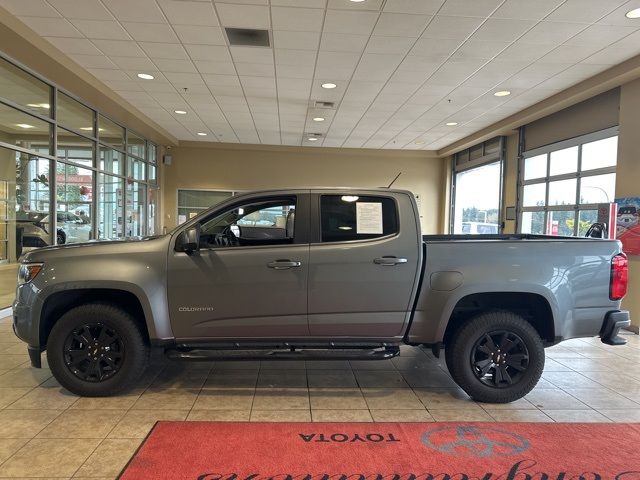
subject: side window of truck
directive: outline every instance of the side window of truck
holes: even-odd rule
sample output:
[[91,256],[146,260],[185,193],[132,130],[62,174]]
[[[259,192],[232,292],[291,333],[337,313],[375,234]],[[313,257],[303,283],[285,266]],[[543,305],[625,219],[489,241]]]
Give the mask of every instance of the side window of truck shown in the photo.
[[395,201],[389,197],[345,195],[322,195],[320,200],[321,234],[322,242],[339,242],[357,240],[367,240],[396,234],[399,230],[397,207]]
[[254,201],[241,205],[237,205],[210,218],[203,221],[201,225],[200,248],[209,248],[292,244],[294,239],[294,233],[296,200],[294,196],[284,198],[272,198]]

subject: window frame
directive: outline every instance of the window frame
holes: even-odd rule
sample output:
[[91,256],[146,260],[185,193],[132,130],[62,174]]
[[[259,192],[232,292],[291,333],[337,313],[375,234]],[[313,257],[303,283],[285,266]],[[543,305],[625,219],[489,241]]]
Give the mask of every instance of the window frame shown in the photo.
[[[516,232],[521,233],[523,224],[523,213],[528,212],[544,212],[544,231],[539,235],[551,235],[546,231],[549,218],[549,212],[560,211],[573,211],[574,219],[573,232],[572,236],[577,237],[579,233],[579,216],[581,211],[598,210],[598,203],[580,203],[582,179],[597,176],[616,173],[617,165],[582,171],[582,145],[613,137],[619,136],[619,127],[616,126],[525,151],[519,156],[518,168],[517,209]],[[551,163],[550,158],[552,152],[578,146],[577,168],[575,172],[555,175],[550,174]],[[576,186],[575,203],[562,205],[549,205],[549,186],[551,182],[576,179]],[[546,154],[546,176],[533,179],[525,180],[525,165],[526,159]],[[545,206],[524,206],[524,189],[526,185],[545,184]],[[616,198],[610,198],[608,202],[614,202]]]
[[[505,166],[506,158],[506,137],[500,136],[483,142],[456,153],[451,158],[450,204],[449,217],[449,233],[453,235],[455,226],[456,200],[456,192],[457,174],[470,171],[496,163],[499,163],[500,169],[499,195],[498,206],[498,234],[502,233],[504,229],[504,186],[506,182],[506,170]],[[480,147],[481,145],[483,155],[475,159],[471,159],[471,151]],[[487,152],[487,146],[491,146],[497,139],[499,147],[496,151]]]
[[228,251],[239,251],[249,249],[280,248],[288,248],[309,245],[309,232],[308,223],[309,199],[310,195],[308,193],[293,191],[289,193],[281,193],[248,195],[243,195],[237,199],[233,197],[205,211],[184,223],[174,231],[172,242],[172,248],[175,253],[182,253],[175,250],[176,246],[176,241],[184,231],[196,225],[201,225],[211,219],[227,211],[242,207],[243,205],[250,204],[259,203],[271,200],[286,199],[294,199],[295,203],[296,218],[294,226],[294,233],[293,242],[280,244],[266,245],[255,245],[237,246],[232,248],[223,246],[215,247],[199,248],[199,251],[215,251],[219,250]]
[[[99,173],[115,176],[125,181],[131,176],[128,167],[128,155],[144,163],[145,179],[136,181],[145,185],[147,190],[159,187],[158,179],[160,172],[156,156],[161,155],[160,146],[153,142],[143,135],[107,114],[81,98],[0,51],[0,58],[26,74],[44,83],[49,88],[49,116],[45,116],[31,110],[0,95],[0,104],[45,122],[49,123],[49,145],[46,153],[0,141],[0,146],[7,149],[31,155],[35,154],[50,161],[50,171],[56,171],[56,163],[66,163],[58,157],[58,133],[65,130],[93,143],[92,166],[81,166],[93,171],[94,182],[92,186],[93,192],[91,221],[93,238],[98,238],[98,212],[97,178]],[[61,93],[92,112],[93,120],[93,131],[81,131],[60,123],[58,117],[58,101]],[[101,140],[98,125],[98,120],[100,116],[123,129],[123,143],[120,148]],[[100,153],[101,147],[112,149],[122,154],[123,165],[121,172],[115,173],[100,168]],[[128,140],[130,132],[144,141],[144,158],[128,153],[129,147]],[[148,215],[148,198],[145,198],[142,215],[142,235],[147,235],[151,229],[149,223],[153,221],[155,231],[159,221],[156,208],[156,218],[150,219]],[[56,178],[49,178],[50,198],[50,218],[55,218],[54,214],[57,210]],[[150,180],[147,175],[150,165],[156,166],[156,178]],[[53,235],[50,239],[51,246],[57,244]],[[152,149],[156,158],[151,158]]]

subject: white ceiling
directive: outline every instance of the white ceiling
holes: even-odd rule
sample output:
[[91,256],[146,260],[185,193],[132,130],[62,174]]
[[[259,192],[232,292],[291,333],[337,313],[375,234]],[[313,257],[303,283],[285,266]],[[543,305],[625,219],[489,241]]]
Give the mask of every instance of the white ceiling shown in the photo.
[[[438,149],[640,53],[640,19],[628,20],[624,13],[640,6],[640,0],[368,0],[358,3],[342,0],[0,0],[0,4],[180,140],[191,140],[341,147]],[[228,47],[223,27],[261,28],[271,30],[274,48]],[[333,111],[310,108],[315,100],[337,102]],[[320,141],[310,142],[304,132],[324,134]],[[136,78],[140,71],[156,76],[151,82]],[[492,94],[498,90],[511,90],[511,96],[497,98]],[[327,90],[319,86],[325,82],[337,83],[337,89]],[[324,122],[312,122],[317,115],[327,118]],[[176,115],[173,110],[187,110],[187,115]]]

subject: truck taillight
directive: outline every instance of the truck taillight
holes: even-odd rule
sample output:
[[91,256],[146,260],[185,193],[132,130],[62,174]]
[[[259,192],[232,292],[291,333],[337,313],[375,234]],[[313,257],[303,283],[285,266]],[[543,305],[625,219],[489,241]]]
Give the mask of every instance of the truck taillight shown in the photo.
[[610,293],[610,300],[620,300],[627,294],[628,274],[628,261],[626,255],[621,253],[613,257],[611,261]]

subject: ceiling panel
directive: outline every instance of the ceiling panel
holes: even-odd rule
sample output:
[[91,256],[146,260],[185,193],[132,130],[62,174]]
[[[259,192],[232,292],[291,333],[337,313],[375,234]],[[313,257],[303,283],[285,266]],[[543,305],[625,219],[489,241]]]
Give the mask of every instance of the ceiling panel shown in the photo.
[[[640,21],[625,18],[627,10],[640,7],[640,0],[366,0],[359,2],[341,0],[0,0],[0,4],[98,79],[180,139],[319,146],[422,149],[440,148],[640,53]],[[272,47],[229,46],[223,27],[269,29]],[[321,133],[321,141],[310,143],[304,133]],[[148,73],[156,77],[152,81],[139,80],[138,73]],[[499,89],[512,92],[504,98],[492,95]],[[316,106],[315,101],[333,102],[327,109]],[[321,88],[323,83],[335,83],[335,89]],[[187,110],[187,115],[174,114],[175,109]],[[206,137],[196,136],[197,131],[208,133]]]

